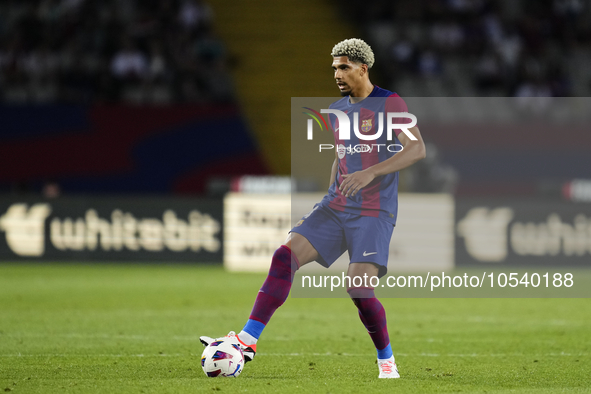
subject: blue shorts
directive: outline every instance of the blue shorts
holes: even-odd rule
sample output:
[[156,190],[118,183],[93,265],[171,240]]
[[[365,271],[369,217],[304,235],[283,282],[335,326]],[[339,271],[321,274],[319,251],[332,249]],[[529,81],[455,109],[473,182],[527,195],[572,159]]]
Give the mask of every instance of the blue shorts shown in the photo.
[[319,254],[318,262],[325,267],[329,267],[347,250],[349,254],[350,263],[373,263],[379,267],[379,277],[386,275],[389,252],[389,247],[394,225],[380,218],[359,215],[338,211],[320,204],[316,204],[313,210],[299,221],[291,231],[303,236],[309,241]]

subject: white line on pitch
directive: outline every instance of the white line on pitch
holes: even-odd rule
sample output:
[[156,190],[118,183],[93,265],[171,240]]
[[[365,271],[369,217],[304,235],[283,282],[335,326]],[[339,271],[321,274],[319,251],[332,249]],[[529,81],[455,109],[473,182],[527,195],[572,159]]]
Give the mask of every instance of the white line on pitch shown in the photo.
[[[587,353],[569,353],[562,352],[558,353],[533,354],[515,353],[504,353],[482,354],[473,353],[471,354],[456,354],[420,353],[416,354],[400,353],[396,353],[396,356],[409,357],[552,357],[563,356],[586,357],[590,355]],[[177,357],[198,356],[198,353],[192,354],[184,353],[168,354],[165,353],[161,354],[0,354],[0,357],[92,357]],[[325,353],[262,353],[258,352],[256,356],[292,356],[296,357],[307,356],[338,356],[363,357],[373,355],[368,353],[363,354],[341,353],[333,353],[329,352]]]

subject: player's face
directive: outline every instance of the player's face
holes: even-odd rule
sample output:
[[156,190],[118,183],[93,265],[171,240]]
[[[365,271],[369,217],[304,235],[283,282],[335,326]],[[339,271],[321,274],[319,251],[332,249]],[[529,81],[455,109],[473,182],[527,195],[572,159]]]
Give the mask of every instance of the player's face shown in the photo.
[[355,91],[357,87],[362,86],[362,78],[366,71],[363,66],[350,61],[347,56],[335,56],[333,59],[332,67],[335,73],[334,76],[338,87],[342,96],[346,96],[348,95],[355,96]]

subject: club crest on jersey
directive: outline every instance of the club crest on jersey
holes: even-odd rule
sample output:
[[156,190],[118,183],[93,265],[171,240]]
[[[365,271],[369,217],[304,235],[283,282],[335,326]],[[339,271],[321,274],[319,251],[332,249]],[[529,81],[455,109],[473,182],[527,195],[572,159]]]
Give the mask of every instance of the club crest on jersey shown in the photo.
[[362,120],[361,129],[362,132],[366,133],[370,131],[372,127],[372,119],[364,119],[366,120]]

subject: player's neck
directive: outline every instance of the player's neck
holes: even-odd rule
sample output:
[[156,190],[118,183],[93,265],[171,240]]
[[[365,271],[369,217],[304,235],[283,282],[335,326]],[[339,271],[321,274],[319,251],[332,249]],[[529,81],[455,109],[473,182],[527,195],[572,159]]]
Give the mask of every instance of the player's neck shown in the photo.
[[367,82],[362,85],[358,90],[354,91],[351,92],[350,97],[349,99],[351,103],[356,103],[368,97],[372,92],[374,88],[374,86],[368,79]]

